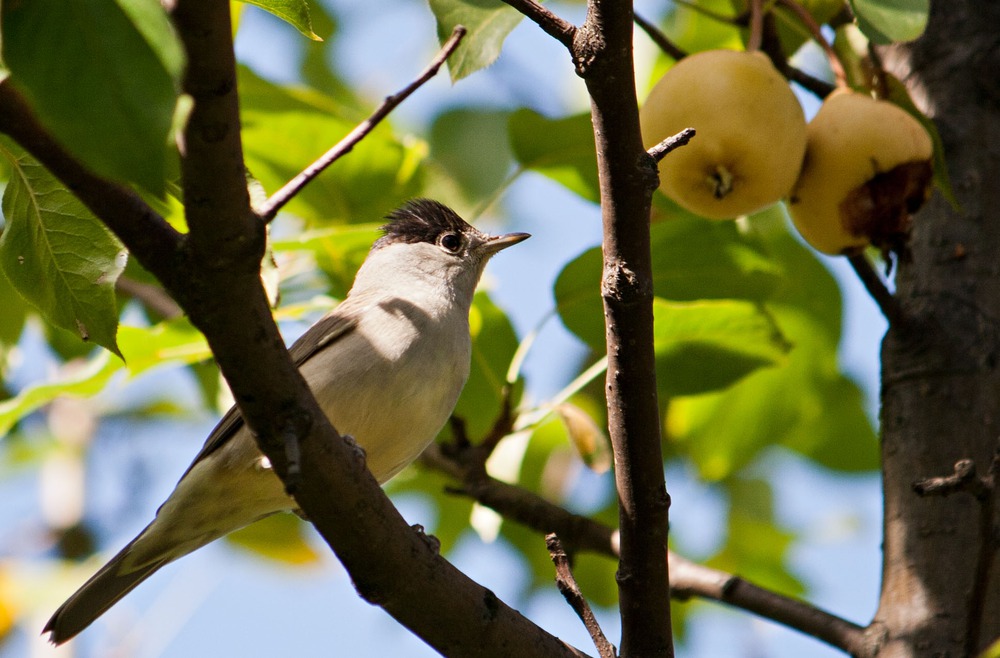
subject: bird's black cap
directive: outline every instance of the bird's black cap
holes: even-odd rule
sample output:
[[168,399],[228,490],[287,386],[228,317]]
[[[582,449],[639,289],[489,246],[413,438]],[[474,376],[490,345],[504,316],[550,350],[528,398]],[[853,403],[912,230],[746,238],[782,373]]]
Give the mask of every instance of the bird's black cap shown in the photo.
[[474,229],[450,208],[436,201],[424,198],[417,198],[409,201],[401,207],[391,212],[387,217],[388,223],[380,228],[385,234],[374,244],[375,248],[390,243],[414,243],[423,242],[434,243],[443,232],[465,233]]

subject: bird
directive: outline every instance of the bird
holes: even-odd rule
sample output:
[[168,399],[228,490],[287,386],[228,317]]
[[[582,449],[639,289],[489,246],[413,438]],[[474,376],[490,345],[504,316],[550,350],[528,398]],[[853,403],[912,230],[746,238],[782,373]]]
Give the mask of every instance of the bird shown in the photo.
[[[528,233],[486,234],[467,223],[454,211],[440,202],[422,198],[409,201],[389,214],[344,300],[307,330],[288,351],[333,426],[363,449],[368,467],[380,484],[386,482],[412,461],[433,441],[451,414],[469,375],[471,352],[469,317],[473,296],[487,261],[495,254],[530,237]],[[231,532],[270,515],[297,508],[255,442],[235,405],[223,416],[150,524],[60,606],[43,629],[53,644],[60,644],[75,636],[161,567]]]

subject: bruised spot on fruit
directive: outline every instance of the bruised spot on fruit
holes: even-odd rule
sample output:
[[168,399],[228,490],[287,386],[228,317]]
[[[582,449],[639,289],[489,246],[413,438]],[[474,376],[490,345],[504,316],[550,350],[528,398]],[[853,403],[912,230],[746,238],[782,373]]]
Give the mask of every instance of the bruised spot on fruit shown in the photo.
[[878,173],[864,184],[851,191],[840,204],[840,213],[845,230],[858,237],[867,236],[873,245],[882,249],[899,251],[905,242],[910,226],[912,213],[916,212],[928,198],[932,176],[932,167],[930,161],[918,161],[901,164],[887,171]]

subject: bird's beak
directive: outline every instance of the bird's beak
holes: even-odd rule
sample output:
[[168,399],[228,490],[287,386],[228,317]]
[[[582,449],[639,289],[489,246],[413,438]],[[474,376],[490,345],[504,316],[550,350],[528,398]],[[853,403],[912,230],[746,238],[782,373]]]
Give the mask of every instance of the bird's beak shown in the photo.
[[508,247],[521,242],[532,236],[527,233],[510,233],[498,236],[490,236],[480,247],[484,253],[490,256]]

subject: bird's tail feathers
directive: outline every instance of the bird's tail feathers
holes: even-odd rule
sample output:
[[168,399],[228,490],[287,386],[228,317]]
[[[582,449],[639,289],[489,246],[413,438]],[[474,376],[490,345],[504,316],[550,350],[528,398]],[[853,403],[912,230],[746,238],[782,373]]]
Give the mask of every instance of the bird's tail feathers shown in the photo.
[[64,643],[82,631],[124,596],[160,568],[174,559],[174,556],[165,556],[159,560],[146,563],[131,569],[127,564],[133,547],[138,540],[143,537],[144,531],[117,554],[57,609],[46,625],[42,632],[50,634],[49,640],[56,645]]

